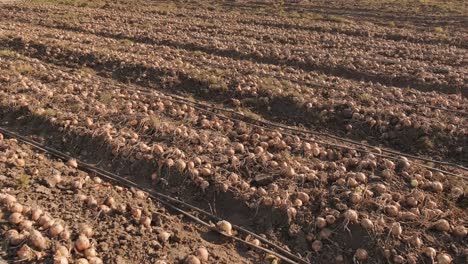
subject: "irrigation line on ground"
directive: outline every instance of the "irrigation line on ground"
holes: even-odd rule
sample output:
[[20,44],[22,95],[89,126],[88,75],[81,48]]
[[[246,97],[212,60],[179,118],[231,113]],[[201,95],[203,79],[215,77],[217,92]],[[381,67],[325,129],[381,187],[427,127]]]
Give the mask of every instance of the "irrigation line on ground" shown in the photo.
[[[185,202],[163,194],[154,190],[142,187],[132,181],[111,172],[106,171],[76,159],[79,168],[85,171],[92,172],[110,181],[116,182],[127,187],[132,187],[147,192],[151,198],[186,216],[196,222],[206,226],[220,234],[231,238],[237,241],[248,245],[269,254],[271,254],[288,263],[293,264],[309,264],[311,263],[299,257],[257,234],[242,227],[236,225],[232,225],[234,229],[246,234],[248,234],[258,239],[264,243],[281,252],[280,254],[264,247],[258,246],[235,236],[229,236],[215,228],[212,224],[207,223],[199,218],[170,203],[171,202],[180,204],[186,207],[204,214],[206,216],[218,221],[222,219],[195,206],[189,204]],[[0,127],[0,132],[10,138],[14,138],[24,143],[58,158],[64,161],[72,159],[73,157],[60,151],[44,145],[26,137],[20,135],[7,129]]]

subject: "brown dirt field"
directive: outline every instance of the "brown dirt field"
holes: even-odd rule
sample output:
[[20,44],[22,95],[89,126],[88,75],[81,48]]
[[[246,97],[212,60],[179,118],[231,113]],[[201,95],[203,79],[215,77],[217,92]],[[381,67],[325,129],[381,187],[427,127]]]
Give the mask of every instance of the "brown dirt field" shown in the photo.
[[[467,263],[467,259],[468,99],[467,22],[462,1],[260,1],[176,1],[34,0],[0,7],[0,194],[0,259],[12,263],[199,263],[187,259],[203,246],[210,254],[205,263],[311,264],[315,263]],[[87,223],[94,232],[87,235],[93,250],[81,251],[75,244],[81,233],[80,224]],[[42,208],[46,215],[39,220],[25,206]],[[217,225],[222,219],[233,226],[230,236]],[[56,253],[60,244],[68,250]],[[77,164],[67,163],[70,158],[78,159]]]

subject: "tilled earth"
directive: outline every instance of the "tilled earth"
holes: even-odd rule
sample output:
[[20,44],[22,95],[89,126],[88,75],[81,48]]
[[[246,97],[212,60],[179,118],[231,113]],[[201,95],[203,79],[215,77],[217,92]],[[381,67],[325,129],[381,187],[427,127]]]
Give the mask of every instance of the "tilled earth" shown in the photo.
[[[467,31],[461,27],[464,19],[453,15],[453,23],[445,16],[416,17],[412,4],[407,12],[407,24],[392,25],[394,17],[356,6],[339,13],[343,1],[334,1],[327,7],[319,1],[314,4],[285,4],[281,12],[268,9],[268,5],[246,1],[219,4],[159,2],[95,1],[80,0],[59,3],[47,0],[6,5],[0,8],[0,127],[132,181],[138,188],[130,189],[77,169],[73,162],[65,163],[4,136],[0,141],[0,178],[2,201],[2,258],[12,262],[28,260],[33,262],[80,263],[86,258],[93,263],[193,263],[186,258],[204,247],[209,253],[208,263],[278,263],[279,259],[261,249],[234,241],[236,237],[278,252],[271,242],[292,253],[300,263],[467,263],[467,108]],[[148,197],[140,188],[159,192],[179,199],[257,234],[258,240],[237,231],[228,239],[207,227]],[[86,236],[90,241],[91,251],[78,250],[76,243],[84,223],[94,231]],[[31,224],[32,212],[20,207],[40,208],[49,218]],[[52,238],[51,227],[56,231],[63,227],[65,231]]]

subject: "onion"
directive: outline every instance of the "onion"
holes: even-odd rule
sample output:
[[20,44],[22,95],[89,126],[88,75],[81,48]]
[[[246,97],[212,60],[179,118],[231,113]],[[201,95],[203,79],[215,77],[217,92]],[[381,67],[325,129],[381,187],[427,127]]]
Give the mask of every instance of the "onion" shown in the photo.
[[162,242],[164,243],[168,241],[171,235],[171,234],[165,231],[160,231],[158,234],[158,239]]
[[438,208],[437,207],[437,203],[433,201],[430,200],[426,202],[426,207],[432,209]]
[[357,181],[362,182],[360,183],[365,183],[367,180],[367,178],[365,174],[361,172],[357,172],[355,176]]
[[90,247],[90,248],[85,249],[84,254],[88,259],[91,257],[96,257],[97,255],[96,249],[94,247]]
[[200,174],[205,177],[211,175],[212,171],[208,168],[203,168],[200,170]]
[[455,237],[464,238],[466,235],[467,237],[467,227],[466,229],[463,225],[459,225],[459,226],[454,227],[452,231],[453,235],[457,236]]
[[[82,189],[84,182],[81,180],[75,180],[77,181],[73,181],[71,185],[73,189]],[[81,201],[85,200],[83,199],[84,200],[79,200]]]
[[266,190],[262,187],[258,188],[257,192],[260,197],[265,196],[268,194]]
[[7,231],[4,234],[4,235],[8,242],[9,241],[13,239],[18,237],[19,235],[18,231],[15,229],[11,229]]
[[49,234],[53,237],[55,237],[59,235],[60,233],[64,231],[64,227],[60,223],[56,223],[52,225],[49,230]]
[[388,169],[384,169],[382,172],[382,176],[387,179],[391,178],[392,176],[392,171]]
[[374,229],[374,225],[372,221],[371,220],[367,218],[363,218],[361,221],[361,226],[367,230],[372,230]]
[[70,231],[67,229],[64,230],[64,231],[60,233],[60,238],[63,240],[69,240],[71,236]]
[[14,213],[12,214],[11,214],[9,218],[9,222],[13,224],[19,224],[24,220],[24,216],[20,213]]
[[450,225],[448,221],[444,219],[440,219],[434,224],[434,228],[439,231],[444,232],[448,232],[450,229]]
[[16,203],[17,199],[13,196],[9,194],[3,194],[0,200],[1,200],[2,203],[8,206],[14,203]]
[[99,184],[103,183],[102,182],[102,179],[99,177],[95,177],[92,179],[94,183]]
[[358,260],[360,261],[364,261],[368,259],[368,254],[367,250],[360,248],[358,248],[355,253],[354,257]]
[[139,223],[144,226],[146,227],[150,227],[151,225],[151,218],[147,216],[144,216],[140,218]]
[[386,193],[387,189],[385,185],[378,183],[380,184],[376,184],[375,186],[375,190],[380,194]]
[[399,208],[393,205],[389,205],[385,207],[385,211],[387,214],[387,215],[395,217],[398,216],[399,209],[397,209]]
[[293,203],[293,205],[297,207],[301,207],[303,204],[303,202],[299,199],[295,199]]
[[406,201],[407,204],[412,207],[416,207],[418,204],[418,200],[415,198],[411,196],[407,198]]
[[348,187],[354,188],[354,187],[358,186],[358,182],[353,178],[348,178],[347,183]]
[[325,227],[326,227],[327,223],[326,219],[322,217],[317,217],[315,221],[315,224],[317,228],[322,229]]
[[441,253],[437,255],[437,263],[440,264],[448,264],[452,262],[452,257],[449,255],[445,253]]
[[433,190],[436,192],[441,192],[443,191],[443,187],[442,183],[438,181],[433,181],[431,185]]
[[55,252],[54,256],[58,257],[59,256],[68,257],[70,253],[69,252],[68,248],[62,245],[61,245],[60,246],[59,245],[55,251]]
[[62,256],[57,256],[59,257],[54,257],[54,262],[52,263],[57,264],[67,264],[69,263],[66,257]]
[[131,208],[131,215],[136,219],[142,218],[141,217],[142,213],[141,209],[137,208]]
[[230,236],[232,235],[232,226],[228,221],[222,220],[217,223],[217,226],[218,230]]
[[14,203],[9,206],[9,211],[12,213],[22,213],[23,211],[23,206],[19,203]]
[[108,206],[104,204],[103,204],[99,206],[99,210],[104,214],[106,214],[110,213],[112,209]]
[[159,155],[164,153],[164,149],[161,145],[157,144],[154,144],[152,150],[153,148],[153,152]]
[[99,257],[92,257],[90,258],[89,259],[89,264],[103,264],[102,258],[101,260]]
[[330,229],[326,228],[325,228],[321,230],[319,234],[320,236],[320,238],[327,239],[329,239],[331,237],[332,233],[332,231]]
[[232,183],[237,183],[239,179],[239,176],[237,174],[233,173],[231,173],[228,178],[228,180]]
[[295,176],[295,171],[292,167],[288,166],[284,168],[283,171],[283,175],[289,178],[291,178]]
[[451,196],[456,199],[457,199],[465,194],[464,193],[464,192],[462,188],[460,187],[452,187],[451,192]]
[[87,197],[86,202],[86,203],[88,207],[93,207],[98,205],[96,204],[98,204],[96,199],[94,197],[91,196]]
[[50,227],[54,224],[55,220],[53,219],[48,215],[42,215],[37,221],[39,225],[45,229],[46,229]]
[[77,260],[76,259],[75,264],[89,264],[88,260],[84,258],[81,258]]
[[391,228],[390,233],[391,231],[392,236],[397,237],[399,237],[402,233],[402,228],[400,223],[394,223]]
[[187,166],[185,162],[186,161],[181,160],[183,159],[179,159],[175,162],[177,163],[175,164],[178,171],[181,173],[184,171]]
[[320,240],[316,240],[312,243],[311,247],[315,252],[319,252],[321,249],[323,245],[321,241]]
[[290,207],[287,209],[287,213],[289,222],[290,222],[295,219],[295,218],[297,214],[297,210],[293,207]]
[[26,238],[29,233],[27,232],[23,232],[19,234],[16,230],[8,230],[6,234],[7,242],[8,240],[10,244],[14,246],[17,246],[24,242]]
[[303,202],[303,203],[307,203],[310,199],[309,195],[307,193],[303,192],[298,192],[297,194],[297,198]]
[[43,214],[43,211],[39,208],[33,208],[31,211],[31,220],[36,221],[40,218],[39,217]]
[[79,230],[80,234],[85,236],[89,238],[90,237],[93,235],[93,231],[91,227],[87,224],[82,224],[79,226]]
[[123,204],[118,204],[116,210],[121,213],[123,214],[124,213],[127,211],[127,205]]
[[79,251],[83,251],[90,247],[90,242],[88,238],[84,235],[79,235],[78,239],[75,242],[75,248]]
[[20,230],[31,231],[33,228],[33,222],[28,220],[23,220],[20,224],[19,226]]
[[327,215],[326,218],[326,222],[331,225],[332,223],[333,225],[336,221],[336,217],[333,215]]
[[[414,214],[416,213],[408,212],[400,212],[399,215],[400,218],[406,221],[414,221],[418,219],[418,215]],[[414,208],[412,209],[416,209],[418,208]]]
[[21,209],[23,209],[21,213],[24,215],[27,215],[29,212],[30,214],[31,208],[30,206],[23,206],[23,208]]
[[436,250],[434,248],[430,247],[426,247],[424,250],[424,254],[432,259],[434,259],[436,255]]
[[77,200],[81,202],[84,202],[89,198],[85,195],[81,194],[77,194],[76,197]]
[[40,249],[46,249],[48,246],[47,240],[45,239],[39,231],[35,230],[34,230],[30,232],[29,239],[34,246]]
[[56,173],[50,177],[49,176],[46,180],[49,185],[49,187],[54,187],[61,182],[62,182],[62,178],[60,172],[56,171]]
[[268,206],[272,206],[273,204],[273,199],[270,197],[264,197],[262,201],[263,205]]
[[108,197],[107,197],[104,203],[106,205],[110,207],[110,208],[114,208],[115,210],[116,203],[114,198],[110,196]]
[[144,192],[140,190],[136,190],[134,194],[136,199],[144,199],[146,196],[145,192]]
[[71,167],[73,168],[77,168],[78,166],[77,160],[72,158],[73,159],[68,160],[66,164]]
[[233,147],[236,153],[243,153],[245,149],[244,145],[241,143],[236,142],[236,143],[233,144]]
[[201,247],[197,249],[196,256],[203,262],[207,262],[209,258],[209,254],[206,248],[205,247]]
[[186,264],[201,264],[201,262],[197,257],[193,255],[189,255],[189,257],[188,255],[184,262]]
[[246,191],[250,188],[249,182],[248,184],[246,181],[241,181],[240,186],[241,190]]
[[421,247],[423,243],[421,239],[417,236],[412,236],[410,239],[410,243],[415,247],[417,248]]
[[360,193],[356,193],[354,192],[350,194],[350,200],[353,204],[357,204],[358,203],[362,200],[362,195]]
[[354,223],[358,221],[358,214],[355,210],[349,209],[345,212],[345,214],[344,215],[346,220],[349,222]]
[[261,244],[259,240],[258,239],[254,239],[250,241],[250,243],[257,247],[259,247]]
[[201,187],[202,191],[205,191],[210,185],[208,181],[204,180],[200,183],[200,189]]
[[405,258],[403,256],[399,255],[395,255],[394,257],[393,255],[393,263],[400,264],[404,263],[405,262]]
[[18,250],[17,255],[20,261],[21,260],[32,260],[33,258],[33,253],[34,253],[32,249],[26,244],[25,244]]

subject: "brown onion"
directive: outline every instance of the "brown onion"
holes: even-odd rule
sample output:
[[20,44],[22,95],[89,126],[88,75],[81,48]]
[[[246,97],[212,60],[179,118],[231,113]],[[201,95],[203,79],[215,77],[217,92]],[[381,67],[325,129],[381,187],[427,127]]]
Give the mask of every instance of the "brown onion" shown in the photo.
[[90,247],[91,244],[90,243],[89,239],[84,235],[79,235],[78,239],[75,242],[75,248],[79,251],[83,251]]
[[48,247],[48,243],[46,239],[47,238],[44,238],[40,232],[36,230],[32,230],[29,236],[29,239],[34,246],[40,249],[45,249]]
[[355,253],[354,257],[358,260],[360,261],[364,261],[368,259],[368,254],[367,250],[360,248],[358,248]]
[[196,252],[196,256],[203,262],[207,262],[209,258],[209,254],[206,248],[205,247],[202,247],[198,248]]
[[435,229],[442,232],[448,232],[450,229],[450,225],[448,221],[444,219],[439,219],[434,225]]

